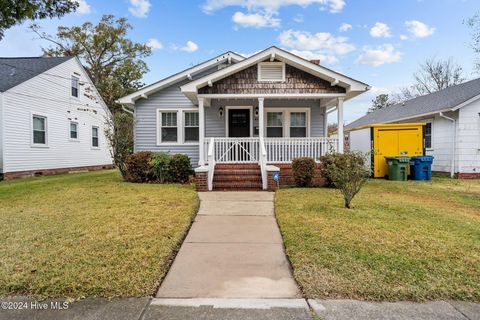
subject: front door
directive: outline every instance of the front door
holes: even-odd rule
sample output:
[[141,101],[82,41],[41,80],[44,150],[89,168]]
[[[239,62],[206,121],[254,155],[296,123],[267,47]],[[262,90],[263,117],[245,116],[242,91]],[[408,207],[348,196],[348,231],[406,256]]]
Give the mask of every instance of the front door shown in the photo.
[[250,137],[250,109],[228,109],[228,137]]

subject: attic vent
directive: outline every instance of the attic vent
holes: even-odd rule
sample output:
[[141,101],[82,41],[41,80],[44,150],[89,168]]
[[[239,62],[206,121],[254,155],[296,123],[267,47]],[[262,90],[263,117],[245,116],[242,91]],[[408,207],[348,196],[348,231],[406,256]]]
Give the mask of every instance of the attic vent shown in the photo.
[[285,64],[281,62],[266,62],[262,63],[258,63],[258,80],[261,81],[285,81]]

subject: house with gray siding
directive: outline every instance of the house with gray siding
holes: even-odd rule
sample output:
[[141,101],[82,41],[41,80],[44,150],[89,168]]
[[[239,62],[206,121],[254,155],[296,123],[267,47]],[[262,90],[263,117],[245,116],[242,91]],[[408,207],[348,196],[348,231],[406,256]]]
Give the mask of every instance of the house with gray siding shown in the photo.
[[105,125],[109,111],[79,60],[74,57],[25,57],[20,58],[0,58],[0,176],[7,179],[25,176],[33,176],[112,167],[112,162],[109,147],[104,135]]
[[291,180],[291,161],[299,157],[311,157],[317,160],[330,150],[343,151],[343,139],[327,138],[327,113],[337,109],[340,134],[343,129],[343,103],[368,90],[368,85],[320,65],[319,61],[309,61],[276,47],[271,47],[247,58],[233,52],[228,52],[145,87],[118,100],[126,110],[133,113],[135,118],[135,151],[147,150],[157,152],[181,153],[189,156],[195,169],[198,190],[255,189],[267,189],[276,184],[269,180],[279,176],[280,183],[288,184]]
[[432,171],[443,173],[449,173],[452,177],[456,175],[462,178],[480,178],[480,78],[457,85],[449,87],[443,90],[422,96],[372,112],[350,123],[346,128],[349,130],[372,124],[417,123],[425,123],[424,130],[424,146],[426,155],[434,156]]

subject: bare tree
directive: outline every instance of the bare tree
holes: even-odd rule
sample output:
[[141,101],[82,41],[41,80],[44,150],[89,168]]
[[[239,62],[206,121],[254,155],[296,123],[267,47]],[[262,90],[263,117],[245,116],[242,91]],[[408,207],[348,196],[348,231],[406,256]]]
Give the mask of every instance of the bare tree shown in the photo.
[[470,18],[465,21],[465,24],[471,28],[472,32],[472,39],[471,46],[476,56],[475,64],[475,68],[480,74],[480,12],[477,12],[474,16]]
[[451,57],[445,60],[438,60],[434,57],[431,57],[421,64],[419,70],[413,74],[415,83],[408,87],[402,88],[399,93],[395,95],[394,100],[405,101],[420,96],[432,93],[461,83],[465,81],[463,74],[463,68],[459,65],[455,63]]

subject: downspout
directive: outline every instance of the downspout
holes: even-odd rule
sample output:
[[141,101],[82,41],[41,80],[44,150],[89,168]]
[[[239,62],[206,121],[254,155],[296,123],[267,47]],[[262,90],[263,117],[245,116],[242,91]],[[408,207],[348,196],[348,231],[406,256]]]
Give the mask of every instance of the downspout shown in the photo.
[[439,113],[440,117],[441,117],[452,122],[453,128],[453,135],[452,152],[451,167],[450,174],[451,178],[453,178],[455,174],[455,167],[456,147],[456,120],[450,117],[444,115],[443,112],[441,112]]
[[133,117],[134,113],[132,110],[131,110],[127,108],[122,104],[122,110],[132,115]]

